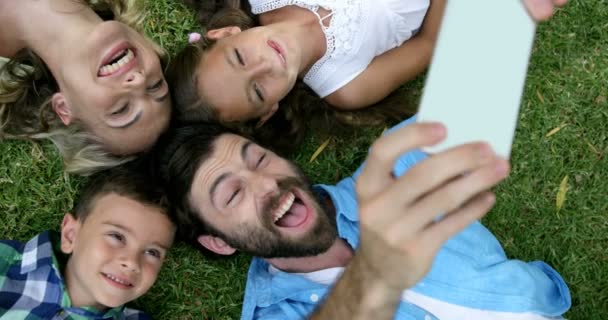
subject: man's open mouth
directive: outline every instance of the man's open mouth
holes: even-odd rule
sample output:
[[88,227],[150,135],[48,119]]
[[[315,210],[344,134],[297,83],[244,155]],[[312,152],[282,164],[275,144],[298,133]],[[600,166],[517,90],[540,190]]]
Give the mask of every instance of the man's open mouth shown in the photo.
[[277,204],[271,212],[274,224],[279,227],[284,228],[294,228],[302,226],[308,219],[310,215],[310,211],[309,209],[299,196],[297,192],[289,191],[283,194]]

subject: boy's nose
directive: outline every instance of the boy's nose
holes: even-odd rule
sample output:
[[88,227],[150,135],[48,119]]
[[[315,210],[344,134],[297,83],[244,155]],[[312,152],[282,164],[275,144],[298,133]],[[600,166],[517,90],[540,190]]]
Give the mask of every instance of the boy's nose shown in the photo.
[[140,267],[139,260],[136,255],[130,254],[124,256],[120,263],[122,268],[130,272],[139,273],[140,271]]

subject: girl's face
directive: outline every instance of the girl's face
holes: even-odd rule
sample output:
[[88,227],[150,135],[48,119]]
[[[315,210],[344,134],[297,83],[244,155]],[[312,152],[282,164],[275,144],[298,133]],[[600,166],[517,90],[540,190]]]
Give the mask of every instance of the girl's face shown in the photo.
[[92,132],[111,153],[119,155],[133,154],[144,150],[151,146],[168,125],[171,111],[171,103],[168,86],[165,80],[161,69],[159,57],[152,43],[130,27],[116,21],[107,21],[97,25],[85,40],[73,46],[73,50],[65,53],[64,64],[55,69],[59,72],[55,75],[61,91],[53,96],[52,103],[54,110],[66,125],[76,119]]
[[278,107],[278,103],[293,87],[297,79],[301,58],[301,51],[292,37],[287,33],[270,26],[251,28],[242,32],[238,27],[230,27],[212,30],[208,33],[208,37],[218,39],[215,45],[204,54],[198,66],[196,73],[197,89],[200,97],[217,112],[221,120],[228,121],[241,121],[258,118],[265,120],[273,114]]

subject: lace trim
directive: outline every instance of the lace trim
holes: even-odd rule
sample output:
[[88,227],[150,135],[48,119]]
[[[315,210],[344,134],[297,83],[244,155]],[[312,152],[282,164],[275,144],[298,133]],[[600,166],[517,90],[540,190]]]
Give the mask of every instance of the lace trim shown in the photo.
[[[298,0],[249,0],[254,14],[259,14],[277,9],[290,5],[295,5],[309,10],[314,13],[317,17],[325,35],[327,48],[324,56],[314,64],[304,78],[307,83],[314,79],[319,71],[327,60],[339,58],[347,54],[353,47],[354,38],[358,31],[358,26],[364,25],[365,16],[363,14],[363,2],[360,0],[320,0],[314,1]],[[318,13],[319,7],[331,12],[326,16],[321,18]],[[333,17],[328,27],[323,24],[323,20],[329,16]]]

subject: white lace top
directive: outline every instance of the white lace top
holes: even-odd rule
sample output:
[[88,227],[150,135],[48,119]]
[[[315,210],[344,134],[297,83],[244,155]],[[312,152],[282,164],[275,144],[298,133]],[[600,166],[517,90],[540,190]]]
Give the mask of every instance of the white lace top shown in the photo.
[[[367,68],[373,58],[401,44],[413,36],[419,29],[429,6],[430,0],[249,0],[252,10],[256,15],[290,5],[295,5],[310,10],[318,16],[327,41],[327,49],[323,57],[314,64],[304,78],[304,82],[314,90],[320,97],[324,97],[334,92],[352,80]],[[320,17],[317,12],[321,7],[329,12],[331,19],[327,28],[322,21],[328,17]]]

